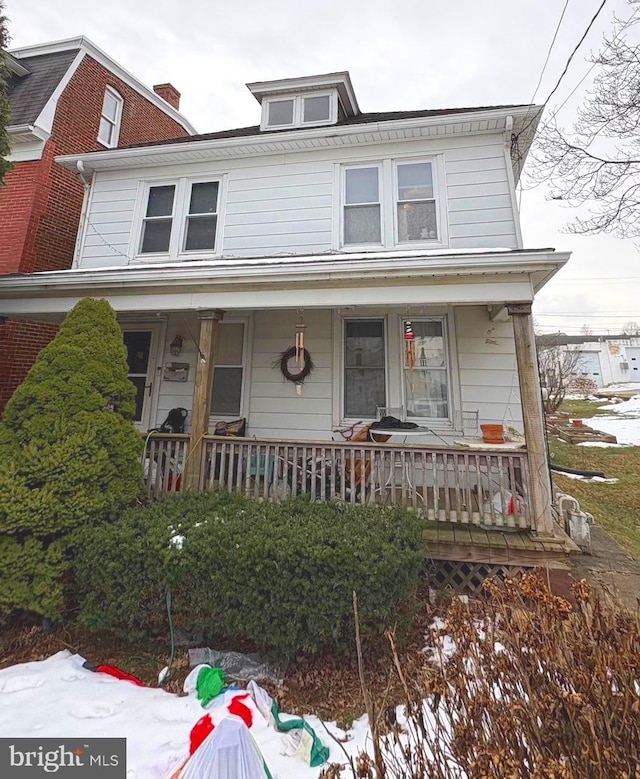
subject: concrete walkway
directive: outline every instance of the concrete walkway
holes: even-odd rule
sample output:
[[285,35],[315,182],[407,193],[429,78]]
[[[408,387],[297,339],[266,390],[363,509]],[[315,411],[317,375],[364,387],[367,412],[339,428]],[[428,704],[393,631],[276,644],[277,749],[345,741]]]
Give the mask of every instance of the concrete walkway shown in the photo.
[[593,586],[607,597],[616,601],[625,608],[635,611],[640,607],[640,562],[636,561],[622,546],[599,525],[595,524],[591,526],[591,544],[592,554],[571,555],[571,576],[578,580],[585,579]]

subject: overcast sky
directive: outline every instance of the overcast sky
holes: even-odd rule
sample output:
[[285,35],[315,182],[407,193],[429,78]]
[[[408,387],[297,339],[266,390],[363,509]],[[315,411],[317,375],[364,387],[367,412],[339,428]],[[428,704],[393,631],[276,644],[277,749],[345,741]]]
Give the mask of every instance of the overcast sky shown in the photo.
[[[235,0],[110,0],[109,4],[87,0],[6,0],[13,47],[85,35],[148,85],[169,81],[182,92],[181,109],[201,133],[259,123],[259,106],[244,83],[349,69],[362,111],[403,110],[530,102],[565,0],[401,0]],[[522,193],[521,210],[525,248],[552,247],[574,251],[569,264],[539,295],[534,312],[544,328],[577,332],[586,322],[594,331],[613,332],[623,322],[640,319],[640,286],[639,249],[634,243],[605,236],[579,237],[562,232],[574,212],[556,203],[545,202],[543,187]],[[536,102],[545,100],[566,62],[601,0],[570,0]],[[599,47],[603,33],[610,30],[614,12],[626,18],[630,12],[626,0],[609,0],[552,101],[558,107],[590,68],[587,56]],[[561,122],[569,124],[589,85],[588,77],[558,114]]]

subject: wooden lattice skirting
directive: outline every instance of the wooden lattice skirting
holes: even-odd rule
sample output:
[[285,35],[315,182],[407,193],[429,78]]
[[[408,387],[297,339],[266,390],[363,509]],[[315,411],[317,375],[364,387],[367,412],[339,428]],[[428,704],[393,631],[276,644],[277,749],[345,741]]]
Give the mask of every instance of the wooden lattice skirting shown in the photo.
[[432,560],[428,571],[429,585],[438,591],[449,590],[457,593],[474,594],[480,590],[485,579],[497,577],[502,580],[516,576],[526,570],[524,567],[501,564],[479,563],[469,562]]

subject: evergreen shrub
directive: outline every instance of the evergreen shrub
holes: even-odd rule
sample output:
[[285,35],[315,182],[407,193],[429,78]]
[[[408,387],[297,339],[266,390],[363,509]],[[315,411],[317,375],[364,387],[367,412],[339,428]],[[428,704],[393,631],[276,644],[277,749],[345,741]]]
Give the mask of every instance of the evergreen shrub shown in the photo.
[[59,619],[65,611],[65,584],[72,580],[72,560],[80,544],[96,525],[117,515],[139,494],[142,482],[142,440],[132,423],[135,407],[135,389],[127,377],[127,355],[116,316],[107,301],[87,299],[77,304],[62,324],[55,338],[40,354],[28,375],[9,401],[0,425],[0,618],[18,609]]
[[249,639],[257,648],[288,660],[298,653],[353,645],[352,591],[357,591],[363,633],[380,633],[395,622],[398,611],[414,595],[423,561],[420,517],[398,509],[311,503],[301,499],[279,504],[260,502],[219,491],[214,493],[174,495],[144,508],[130,509],[116,522],[97,528],[81,551],[77,565],[79,586],[82,594],[81,620],[92,628],[116,628],[138,633],[166,630],[165,594],[170,590],[176,623],[233,640]]

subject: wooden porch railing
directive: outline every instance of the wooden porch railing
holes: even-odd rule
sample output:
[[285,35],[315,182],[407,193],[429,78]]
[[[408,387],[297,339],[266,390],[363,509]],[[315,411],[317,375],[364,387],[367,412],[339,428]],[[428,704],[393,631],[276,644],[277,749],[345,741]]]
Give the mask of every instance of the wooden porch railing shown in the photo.
[[[528,461],[526,452],[476,451],[470,449],[341,442],[322,442],[206,436],[203,440],[198,489],[203,490],[223,489],[258,499],[280,500],[305,494],[312,501],[338,500],[352,504],[402,506],[424,513],[428,519],[456,523],[527,529],[532,527],[529,493]],[[181,475],[188,453],[188,436],[153,434],[147,448],[148,493],[152,498],[181,489]]]

